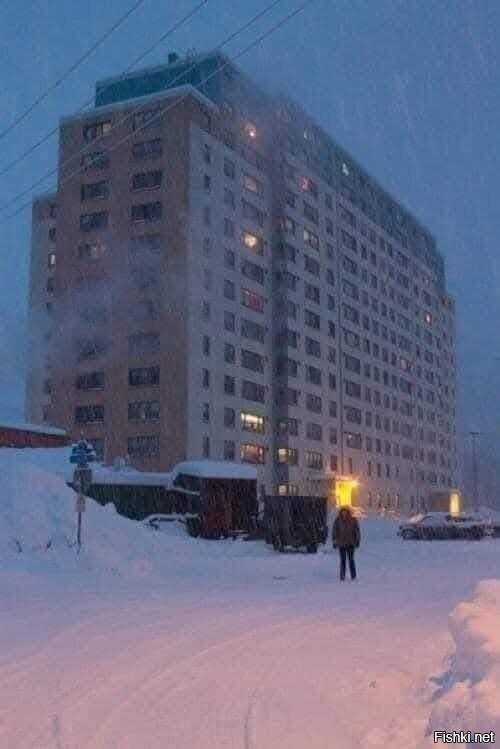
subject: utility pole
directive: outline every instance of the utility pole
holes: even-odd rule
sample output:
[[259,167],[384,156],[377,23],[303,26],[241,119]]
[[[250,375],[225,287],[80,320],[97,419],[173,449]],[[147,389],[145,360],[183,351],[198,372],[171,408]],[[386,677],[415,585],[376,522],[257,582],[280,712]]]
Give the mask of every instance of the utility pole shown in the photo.
[[478,509],[478,469],[477,465],[476,442],[476,438],[480,437],[480,432],[476,431],[470,431],[471,442],[472,460],[472,467],[473,489],[473,502],[474,510],[477,511]]

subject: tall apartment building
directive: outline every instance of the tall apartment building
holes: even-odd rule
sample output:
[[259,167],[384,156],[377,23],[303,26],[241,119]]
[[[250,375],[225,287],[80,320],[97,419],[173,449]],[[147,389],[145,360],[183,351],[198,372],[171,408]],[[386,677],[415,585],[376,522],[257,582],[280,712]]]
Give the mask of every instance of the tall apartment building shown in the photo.
[[[49,304],[51,327],[35,350],[46,349],[46,370],[34,365],[27,392],[28,419],[43,413],[51,422],[92,440],[107,461],[128,454],[133,465],[148,470],[167,470],[179,459],[205,457],[256,463],[265,490],[283,493],[330,492],[336,476],[349,475],[359,479],[358,501],[368,507],[422,508],[430,492],[453,487],[455,466],[455,397],[454,304],[446,290],[444,264],[431,234],[293,101],[263,92],[219,52],[185,60],[170,56],[169,64],[98,82],[94,110],[61,121],[58,193],[34,202],[31,295],[32,318],[36,321]],[[48,218],[57,205],[57,236]]]

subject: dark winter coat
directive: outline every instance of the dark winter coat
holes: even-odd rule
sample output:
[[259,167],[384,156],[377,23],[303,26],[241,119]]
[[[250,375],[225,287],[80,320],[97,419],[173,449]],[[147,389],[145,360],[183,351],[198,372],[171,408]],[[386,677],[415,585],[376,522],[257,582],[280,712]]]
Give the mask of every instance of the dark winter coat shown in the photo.
[[352,514],[350,510],[346,508],[342,508],[339,512],[334,522],[332,533],[333,544],[338,548],[355,547],[359,547],[360,541],[360,530],[358,520]]

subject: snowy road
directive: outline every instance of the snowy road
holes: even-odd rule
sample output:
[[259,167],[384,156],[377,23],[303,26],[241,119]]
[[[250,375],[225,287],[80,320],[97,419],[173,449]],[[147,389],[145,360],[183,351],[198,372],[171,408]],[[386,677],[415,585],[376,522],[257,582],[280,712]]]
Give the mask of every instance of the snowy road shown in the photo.
[[433,744],[424,737],[435,684],[428,678],[442,673],[450,644],[447,617],[453,606],[471,594],[477,580],[499,575],[500,543],[405,543],[376,537],[360,553],[360,582],[339,584],[334,555],[275,555],[262,545],[227,542],[217,544],[174,540],[176,549],[160,578],[151,575],[139,582],[91,574],[59,572],[48,577],[27,576],[25,583],[9,575],[0,581],[3,605],[0,641],[0,746],[4,749],[244,749],[350,749],[356,747],[425,747]]

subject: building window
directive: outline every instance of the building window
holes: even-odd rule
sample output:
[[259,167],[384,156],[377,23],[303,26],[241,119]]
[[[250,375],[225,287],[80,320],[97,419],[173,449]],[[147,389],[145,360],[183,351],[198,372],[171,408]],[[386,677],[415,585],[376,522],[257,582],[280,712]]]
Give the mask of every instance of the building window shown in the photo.
[[351,449],[362,449],[362,435],[358,433],[346,432],[344,434],[347,447]]
[[298,496],[298,486],[294,484],[288,483],[282,483],[277,486],[277,492],[279,496]]
[[306,451],[305,456],[305,463],[306,467],[316,470],[322,470],[323,466],[323,454],[315,451]]
[[203,457],[205,458],[209,458],[210,456],[210,440],[209,436],[205,435],[203,437],[202,443],[202,447]]
[[112,127],[111,120],[104,120],[102,121],[96,122],[89,124],[83,125],[83,138],[86,142],[90,142],[104,136],[110,132]]
[[257,136],[257,130],[256,126],[253,122],[249,121],[248,121],[244,124],[243,129],[243,133],[244,131],[245,135],[254,140]]
[[253,221],[262,227],[264,225],[264,221],[265,215],[263,211],[256,206],[242,198],[242,209],[243,217],[252,221]]
[[86,232],[96,230],[101,230],[107,228],[108,225],[109,215],[107,211],[102,211],[93,213],[81,215],[80,218],[80,230]]
[[320,342],[310,338],[306,336],[305,343],[305,351],[307,355],[314,356],[320,359],[321,355],[321,347]]
[[224,361],[227,363],[234,364],[236,357],[236,350],[235,346],[229,343],[224,343]]
[[240,446],[240,457],[241,461],[256,464],[265,464],[265,448],[259,445],[248,443],[242,443]]
[[242,383],[241,394],[242,398],[256,402],[265,403],[265,386],[250,381],[244,380]]
[[225,278],[224,282],[224,297],[229,300],[234,300],[235,298],[235,283]]
[[242,337],[262,343],[264,343],[265,337],[265,328],[261,325],[250,320],[242,319],[241,322],[241,333]]
[[263,186],[261,182],[252,176],[246,173],[242,174],[242,183],[244,188],[249,191],[259,195],[263,195]]
[[77,358],[79,361],[90,360],[96,358],[106,352],[106,345],[103,339],[98,338],[96,339],[87,339],[77,342]]
[[109,195],[109,184],[107,180],[102,180],[100,181],[81,185],[81,201],[97,199],[106,199]]
[[304,324],[314,329],[319,330],[320,328],[320,316],[305,308],[304,313]]
[[158,158],[162,156],[163,150],[161,138],[152,140],[134,143],[132,147],[132,154],[135,159],[140,160],[144,160]]
[[55,242],[56,238],[56,227],[53,227],[49,229],[48,234],[48,238],[50,242]]
[[224,251],[224,266],[230,269],[234,269],[236,260],[235,251],[225,248]]
[[224,158],[224,175],[232,179],[236,178],[235,177],[235,163],[229,159],[228,158]]
[[75,384],[77,389],[82,390],[102,390],[104,387],[105,379],[105,375],[103,371],[96,371],[78,375]]
[[242,275],[262,285],[265,283],[265,274],[264,269],[260,266],[248,260],[244,260],[241,264],[241,271]]
[[242,305],[260,313],[264,313],[264,307],[265,301],[263,297],[255,292],[248,289],[242,288],[241,291],[241,301]]
[[319,224],[319,212],[315,207],[304,201],[303,205],[303,209],[304,217],[315,224]]
[[315,233],[305,228],[303,230],[303,235],[304,243],[308,246],[317,251],[319,251],[320,247],[319,237]]
[[153,170],[151,171],[138,173],[134,174],[132,178],[131,189],[135,191],[155,189],[160,187],[162,183],[162,177],[163,173],[162,170]]
[[226,440],[224,442],[224,460],[235,461],[235,445],[234,441]]
[[298,451],[296,448],[284,447],[279,447],[276,451],[276,462],[281,464],[294,465],[298,465]]
[[204,368],[202,370],[202,385],[205,389],[210,387],[210,372],[208,369]]
[[128,405],[128,421],[151,421],[158,420],[160,416],[160,402],[155,400],[153,401],[142,401],[130,402]]
[[131,222],[145,222],[149,223],[159,221],[162,216],[162,203],[158,201],[150,203],[140,204],[131,206]]
[[56,264],[56,252],[52,252],[48,254],[48,268],[54,268]]
[[205,402],[206,403],[202,403],[202,420],[205,424],[210,422],[210,404]]
[[243,367],[256,372],[264,372],[264,357],[261,355],[251,351],[242,348],[241,353],[241,363],[242,367]]
[[224,393],[228,395],[235,395],[236,391],[236,381],[234,377],[225,374],[224,381]]
[[81,165],[82,169],[86,171],[92,169],[103,169],[109,167],[110,161],[109,154],[102,151],[97,152],[87,153],[81,156]]
[[224,204],[227,205],[233,209],[235,208],[235,196],[233,192],[229,189],[228,188],[224,188]]
[[127,446],[129,455],[141,457],[151,457],[159,454],[159,435],[141,435],[128,438]]
[[323,437],[323,430],[321,425],[313,422],[306,423],[306,435],[307,439],[318,441],[322,441]]
[[162,125],[162,112],[161,107],[155,107],[155,108],[134,113],[132,120],[132,128],[134,131],[139,130],[143,130]]
[[242,430],[254,432],[263,434],[265,430],[265,421],[264,417],[251,413],[242,411],[240,414],[240,421]]
[[234,332],[235,330],[235,315],[232,313],[228,311],[224,311],[224,327],[226,331],[230,332]]
[[263,255],[264,251],[264,242],[262,238],[257,236],[256,235],[246,231],[243,231],[241,235],[241,240],[243,245],[248,249],[252,250],[255,254],[259,255]]
[[314,413],[322,413],[322,398],[316,395],[307,393],[306,398],[306,409]]
[[88,405],[86,406],[77,406],[75,409],[75,423],[89,423],[104,422],[104,405]]
[[234,238],[235,234],[235,226],[234,222],[229,219],[225,218],[224,221],[224,236],[228,238]]
[[304,259],[304,267],[306,271],[316,276],[320,276],[320,265],[318,261],[305,254]]
[[152,366],[150,367],[135,368],[129,369],[128,378],[128,383],[130,387],[151,386],[159,385],[160,381],[160,366]]
[[106,249],[106,245],[100,241],[91,242],[80,244],[78,248],[78,253],[79,259],[97,260],[101,258],[104,254]]
[[306,366],[306,382],[316,385],[321,386],[322,382],[322,373],[320,369],[310,365]]
[[224,426],[228,428],[235,428],[235,411],[233,408],[225,407],[224,410]]

